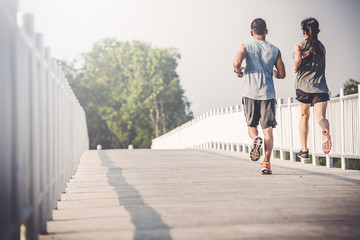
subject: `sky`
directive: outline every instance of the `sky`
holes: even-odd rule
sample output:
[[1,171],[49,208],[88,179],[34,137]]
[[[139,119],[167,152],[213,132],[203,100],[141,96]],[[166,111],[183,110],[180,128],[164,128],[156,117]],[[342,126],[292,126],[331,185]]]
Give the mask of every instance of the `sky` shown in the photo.
[[107,37],[115,38],[121,41],[139,40],[151,43],[153,47],[167,48],[176,47],[181,56],[177,70],[186,96],[192,104],[191,108],[196,117],[212,109],[241,104],[243,79],[237,78],[233,71],[232,63],[240,44],[250,40],[250,22],[259,16],[266,21],[269,33],[265,39],[280,48],[288,77],[284,79],[274,79],[277,98],[295,97],[293,65],[293,46],[303,40],[300,22],[307,17],[315,17],[320,24],[319,38],[327,49],[326,78],[332,96],[337,95],[344,82],[350,78],[360,81],[360,44],[358,43],[360,35],[360,13],[360,1],[356,0],[236,0],[18,0],[19,11],[33,14],[35,18],[35,30],[44,34],[44,44],[50,47],[52,56],[62,60],[70,61],[91,50],[92,46],[95,42]]

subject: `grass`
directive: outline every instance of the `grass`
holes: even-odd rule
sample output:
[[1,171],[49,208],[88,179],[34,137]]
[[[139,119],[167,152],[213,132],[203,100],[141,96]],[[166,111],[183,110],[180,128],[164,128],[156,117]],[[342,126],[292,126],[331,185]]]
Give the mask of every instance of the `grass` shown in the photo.
[[336,168],[341,168],[341,158],[333,158],[333,167]]
[[360,170],[360,159],[348,159],[348,168],[354,170]]

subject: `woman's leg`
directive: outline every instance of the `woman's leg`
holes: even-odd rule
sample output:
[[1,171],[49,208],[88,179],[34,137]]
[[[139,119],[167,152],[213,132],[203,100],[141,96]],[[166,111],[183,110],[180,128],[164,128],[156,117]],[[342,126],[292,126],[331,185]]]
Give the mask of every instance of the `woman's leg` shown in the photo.
[[326,118],[326,115],[327,101],[323,102],[319,102],[314,105],[316,116],[317,121],[320,126],[324,131],[324,129],[328,131],[329,131],[329,122]]
[[307,151],[308,147],[307,146],[307,140],[309,129],[309,125],[308,123],[310,115],[310,111],[309,110],[311,105],[309,104],[301,103],[300,101],[301,115],[299,126],[300,137],[302,149],[302,151]]
[[329,130],[329,122],[326,118],[326,111],[327,103],[326,101],[324,102],[319,102],[314,105],[315,110],[316,114],[317,121],[320,126],[322,129],[322,133],[323,139],[322,148],[324,153],[327,154],[329,153],[332,147],[332,145]]

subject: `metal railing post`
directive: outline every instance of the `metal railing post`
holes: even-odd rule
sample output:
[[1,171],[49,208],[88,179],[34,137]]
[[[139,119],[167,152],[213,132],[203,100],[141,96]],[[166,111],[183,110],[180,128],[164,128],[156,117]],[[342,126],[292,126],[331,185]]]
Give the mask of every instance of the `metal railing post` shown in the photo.
[[[357,95],[358,99],[358,120],[359,118],[358,123],[358,134],[357,132],[359,141],[360,139],[360,84],[358,84],[358,97]],[[357,153],[360,153],[360,146],[358,146],[359,152]]]
[[293,98],[288,97],[287,102],[288,113],[289,119],[288,118],[289,123],[289,127],[290,143],[290,150],[289,148],[290,154],[290,162],[296,162],[296,158],[294,153],[293,144],[293,133],[292,118],[291,105],[293,102]]
[[312,165],[314,166],[318,166],[319,164],[319,158],[317,154],[316,153],[316,139],[315,134],[316,120],[314,107],[311,107],[310,110],[310,122],[309,127],[311,132],[312,142],[311,146],[312,150]]
[[345,170],[346,169],[348,168],[348,162],[347,158],[344,157],[345,149],[345,135],[344,116],[344,97],[346,94],[345,89],[341,88],[343,89],[340,89],[340,112],[341,130],[341,168]]
[[[329,168],[333,168],[333,157],[330,157],[328,153],[326,156],[326,167]],[[331,119],[330,115],[333,113],[327,110],[327,112],[329,116],[328,115],[327,119]],[[329,98],[331,98],[331,93],[329,90]],[[333,123],[330,123],[330,127],[331,125]]]
[[280,156],[280,160],[285,160],[285,154],[283,148],[284,138],[283,140],[282,117],[282,109],[283,99],[279,98],[278,99],[277,103],[279,115],[279,119],[277,119],[279,127],[279,131],[280,145],[280,150],[279,148]]
[[16,171],[17,165],[15,160],[16,148],[16,137],[15,139],[16,125],[15,119],[16,113],[16,99],[15,95],[16,81],[16,73],[15,69],[16,63],[16,54],[15,56],[17,38],[18,36],[16,31],[17,27],[16,17],[17,7],[17,1],[0,1],[0,21],[1,25],[0,30],[0,57],[0,84],[0,107],[1,111],[0,124],[0,185],[1,192],[0,205],[0,239],[9,239],[19,235],[20,228],[14,227],[15,220],[17,220],[12,211],[17,211],[17,203],[13,196],[16,190],[15,186],[16,182]]

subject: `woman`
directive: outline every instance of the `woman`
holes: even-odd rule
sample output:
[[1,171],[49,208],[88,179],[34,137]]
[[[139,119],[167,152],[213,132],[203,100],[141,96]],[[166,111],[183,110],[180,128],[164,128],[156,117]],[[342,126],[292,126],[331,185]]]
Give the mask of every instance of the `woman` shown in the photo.
[[301,26],[305,40],[295,46],[295,52],[294,71],[296,74],[295,86],[297,99],[299,101],[301,110],[301,117],[299,125],[301,144],[302,148],[298,155],[298,156],[307,161],[309,157],[309,153],[307,145],[307,140],[309,129],[308,123],[310,115],[309,107],[314,106],[316,115],[316,119],[322,130],[323,139],[322,148],[325,154],[329,153],[332,145],[329,133],[329,122],[326,118],[326,112],[327,102],[329,99],[329,90],[326,82],[325,73],[325,59],[326,51],[324,45],[318,40],[319,26],[319,22],[314,18],[306,18],[301,22]]

